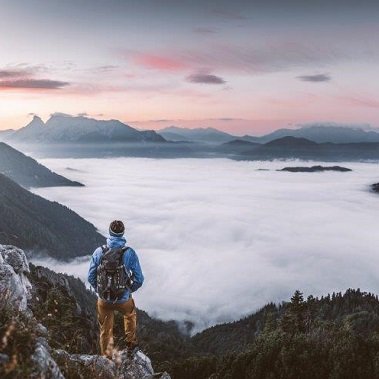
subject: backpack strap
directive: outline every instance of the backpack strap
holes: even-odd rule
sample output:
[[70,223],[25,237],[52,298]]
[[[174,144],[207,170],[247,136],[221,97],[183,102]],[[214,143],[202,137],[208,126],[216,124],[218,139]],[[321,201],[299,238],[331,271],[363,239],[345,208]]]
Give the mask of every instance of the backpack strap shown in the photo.
[[124,255],[127,251],[129,248],[129,246],[125,246],[121,248],[120,261],[123,265],[123,259]]
[[102,251],[102,255],[100,257],[100,263],[101,265],[104,255],[109,249],[107,245],[102,245],[101,247]]

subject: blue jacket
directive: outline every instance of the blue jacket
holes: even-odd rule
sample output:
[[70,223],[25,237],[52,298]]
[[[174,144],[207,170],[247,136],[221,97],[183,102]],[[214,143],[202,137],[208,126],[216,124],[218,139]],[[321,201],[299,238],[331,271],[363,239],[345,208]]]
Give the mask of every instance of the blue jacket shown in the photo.
[[[131,287],[131,292],[135,291],[143,285],[144,278],[136,252],[132,248],[128,248],[124,254],[123,257],[125,267],[132,271],[134,275],[134,281]],[[88,281],[97,293],[97,268],[100,263],[100,259],[103,254],[102,248],[98,247],[93,253],[88,274]],[[110,248],[120,248],[125,246],[126,242],[125,237],[118,237],[110,236],[107,240],[107,246]],[[123,295],[114,303],[122,303],[126,301],[130,298],[130,292],[127,288]]]

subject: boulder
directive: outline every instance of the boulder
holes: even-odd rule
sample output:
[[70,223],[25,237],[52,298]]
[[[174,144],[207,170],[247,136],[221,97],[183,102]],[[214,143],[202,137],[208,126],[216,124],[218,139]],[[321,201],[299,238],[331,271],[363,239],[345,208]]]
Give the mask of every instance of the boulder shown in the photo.
[[6,245],[0,245],[0,304],[8,304],[12,307],[20,311],[27,311],[27,302],[31,295],[31,285],[26,275],[29,271],[28,263],[25,255],[23,251],[12,246]]
[[63,350],[55,350],[53,354],[57,363],[62,369],[66,377],[72,378],[95,377],[99,379],[149,379],[153,378],[170,379],[170,377],[166,372],[162,373],[154,373],[150,359],[142,352],[138,350],[133,359],[128,359],[126,350],[114,353],[113,360],[110,360],[104,357],[96,355],[70,354]]

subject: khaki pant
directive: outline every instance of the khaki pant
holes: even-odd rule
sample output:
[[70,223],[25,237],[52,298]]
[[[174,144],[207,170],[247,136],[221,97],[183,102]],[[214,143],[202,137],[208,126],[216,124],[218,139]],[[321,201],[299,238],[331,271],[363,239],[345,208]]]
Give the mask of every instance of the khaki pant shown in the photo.
[[136,310],[134,301],[131,297],[126,302],[118,304],[108,303],[102,299],[98,299],[97,304],[98,321],[100,326],[100,346],[101,354],[110,357],[112,356],[113,346],[113,333],[114,311],[118,311],[124,315],[124,330],[128,348],[137,345],[136,330]]

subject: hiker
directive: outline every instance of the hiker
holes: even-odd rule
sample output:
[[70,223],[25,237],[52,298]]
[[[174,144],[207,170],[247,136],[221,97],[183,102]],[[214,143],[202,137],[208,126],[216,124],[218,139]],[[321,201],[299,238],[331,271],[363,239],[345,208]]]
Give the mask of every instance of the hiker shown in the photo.
[[127,345],[127,355],[131,359],[138,350],[136,331],[136,309],[132,294],[143,285],[144,278],[136,252],[131,248],[126,245],[126,239],[124,236],[125,228],[122,221],[116,220],[109,225],[109,238],[107,238],[107,244],[96,249],[93,253],[88,274],[88,281],[94,289],[98,295],[97,306],[97,314],[100,327],[100,345],[101,355],[112,358],[113,342],[113,333],[114,311],[118,311],[122,313],[124,318],[124,328]]

